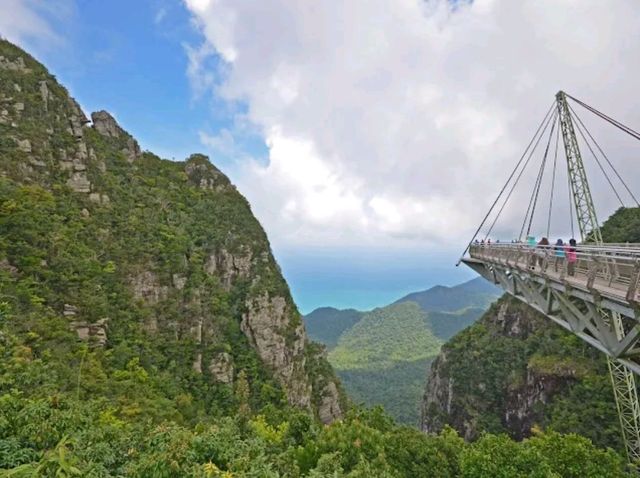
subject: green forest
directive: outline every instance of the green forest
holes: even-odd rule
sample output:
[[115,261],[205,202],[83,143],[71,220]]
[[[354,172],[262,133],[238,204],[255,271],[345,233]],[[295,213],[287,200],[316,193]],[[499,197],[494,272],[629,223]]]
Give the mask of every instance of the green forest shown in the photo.
[[499,297],[500,290],[483,279],[478,278],[452,287],[435,286],[427,290],[409,294],[390,305],[367,312],[360,312],[352,309],[340,310],[329,307],[317,309],[303,318],[310,337],[326,346],[329,352],[328,358],[353,402],[367,406],[381,405],[387,413],[400,423],[413,426],[418,425],[425,380],[431,363],[440,350],[441,345],[457,333],[477,320],[491,303]]
[[[442,347],[442,352],[433,364],[422,416],[422,429],[436,432],[449,425],[473,440],[485,433],[506,433],[515,439],[521,439],[540,429],[576,433],[588,438],[601,447],[611,447],[623,454],[624,448],[606,358],[601,352],[517,299],[505,295],[488,310],[476,323],[457,334]],[[621,208],[603,223],[601,230],[605,242],[626,242],[638,237],[640,208]],[[451,383],[446,392],[450,398],[445,409],[436,390],[436,383]]]

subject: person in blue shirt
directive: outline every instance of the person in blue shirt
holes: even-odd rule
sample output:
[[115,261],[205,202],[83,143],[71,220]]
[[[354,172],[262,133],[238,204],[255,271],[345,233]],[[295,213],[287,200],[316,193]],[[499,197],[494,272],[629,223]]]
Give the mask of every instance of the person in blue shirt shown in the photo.
[[555,262],[554,266],[555,272],[558,272],[559,266],[562,267],[565,257],[564,244],[562,239],[557,239],[556,243],[554,247]]

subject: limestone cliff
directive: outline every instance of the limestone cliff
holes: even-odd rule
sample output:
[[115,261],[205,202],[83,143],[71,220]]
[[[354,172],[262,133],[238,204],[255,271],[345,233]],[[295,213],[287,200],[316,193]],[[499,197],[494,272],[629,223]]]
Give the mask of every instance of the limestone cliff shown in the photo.
[[504,296],[475,324],[452,338],[443,348],[431,368],[425,389],[422,407],[421,428],[428,433],[438,432],[446,425],[453,427],[467,440],[474,440],[483,432],[505,432],[514,438],[520,439],[530,436],[534,427],[551,428],[564,432],[575,432],[588,436],[601,445],[620,447],[618,423],[604,357],[595,350],[516,299]]
[[268,387],[280,388],[290,405],[313,410],[326,423],[342,415],[340,388],[325,358],[312,352],[299,313],[274,258],[266,236],[247,203],[225,175],[202,155],[194,154],[184,162],[165,161],[147,151],[105,111],[93,112],[90,120],[62,86],[32,57],[4,40],[0,42],[0,167],[3,207],[13,207],[9,195],[23,195],[46,210],[47,224],[43,224],[40,235],[20,236],[25,232],[16,229],[14,242],[23,242],[2,250],[0,259],[18,277],[32,277],[39,303],[66,320],[79,339],[112,351],[128,341],[147,341],[149,367],[173,367],[180,376],[194,374],[216,390],[233,389],[236,374],[243,369],[248,376],[256,404],[266,399]]

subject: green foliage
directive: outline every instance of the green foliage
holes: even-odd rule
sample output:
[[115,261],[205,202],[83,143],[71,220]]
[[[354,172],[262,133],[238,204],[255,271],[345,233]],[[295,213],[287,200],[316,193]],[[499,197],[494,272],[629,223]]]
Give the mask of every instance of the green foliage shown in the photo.
[[418,426],[420,403],[424,390],[426,372],[429,368],[433,358],[408,362],[399,362],[390,367],[377,370],[355,369],[337,370],[339,376],[353,402],[363,404],[370,407],[380,405],[399,423],[414,426]]
[[[429,311],[427,314],[428,326],[439,339],[446,341],[465,328],[476,322],[478,318],[482,316],[486,309],[490,304],[488,303],[486,307],[482,308],[478,307],[466,307],[452,312],[434,311]],[[497,298],[494,295],[490,298]]]
[[424,378],[433,358],[438,351],[441,343],[472,323],[480,317],[489,303],[497,297],[497,289],[486,281],[476,279],[454,287],[437,286],[425,291],[411,294],[392,305],[369,312],[360,312],[352,309],[340,310],[328,307],[316,309],[304,318],[310,337],[325,344],[329,351],[329,360],[335,368],[350,397],[356,402],[369,406],[380,405],[398,421],[403,424],[416,425],[419,418],[420,403],[424,390]]
[[435,286],[425,291],[412,293],[397,301],[396,303],[409,302],[416,302],[424,312],[454,312],[468,308],[475,308],[484,310],[503,293],[502,291],[496,286],[481,278],[477,278],[470,281],[452,287],[440,286]]
[[611,216],[605,221],[601,228],[602,235],[605,242],[614,243],[640,243],[640,208],[637,207],[633,208],[620,208]]
[[[300,429],[301,412],[253,416],[248,427],[236,418],[220,418],[190,427],[167,422],[156,425],[96,419],[95,410],[75,402],[73,420],[63,420],[58,426],[63,433],[73,433],[74,439],[65,434],[49,448],[13,455],[24,459],[23,463],[0,464],[0,477],[38,477],[61,476],[156,478],[201,477],[376,477],[411,478],[419,476],[447,477],[520,476],[550,476],[575,477],[588,476],[625,477],[623,460],[611,450],[597,450],[588,439],[572,435],[544,434],[518,444],[505,436],[486,435],[474,444],[467,444],[450,428],[437,435],[425,435],[412,428],[399,427],[379,409],[351,411],[345,420],[323,427],[312,421]],[[35,429],[28,433],[34,438],[39,432]],[[85,423],[84,428],[74,430],[78,423]]]
[[413,425],[417,424],[419,403],[424,383],[424,374],[429,361],[438,351],[441,343],[428,327],[426,314],[412,301],[381,308],[363,314],[361,320],[341,335],[337,346],[329,354],[329,360],[336,369],[349,394],[355,401],[371,406],[380,404],[399,421]]
[[376,309],[365,314],[362,319],[349,330],[341,336],[337,347],[329,353],[329,357],[333,366],[340,370],[351,369],[358,369],[377,370],[390,367],[398,362],[411,362],[428,358],[437,354],[441,343],[425,325],[425,314],[415,303],[407,302]]
[[323,307],[315,310],[308,314],[304,317],[305,327],[310,338],[315,341],[323,344],[330,350],[336,346],[341,335],[348,330],[361,319],[364,313],[353,309],[340,310],[330,307]]

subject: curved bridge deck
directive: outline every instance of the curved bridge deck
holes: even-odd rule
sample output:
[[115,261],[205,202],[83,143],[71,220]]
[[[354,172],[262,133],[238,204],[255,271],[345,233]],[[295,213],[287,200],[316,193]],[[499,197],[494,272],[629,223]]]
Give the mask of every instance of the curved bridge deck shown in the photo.
[[[553,246],[533,247],[519,243],[496,243],[481,245],[475,244],[470,247],[468,258],[464,258],[463,262],[489,280],[499,285],[511,294],[525,302],[611,357],[623,363],[636,373],[640,375],[640,349],[637,342],[640,337],[639,279],[640,275],[640,244],[608,244],[603,246],[577,245],[576,262],[571,266],[566,257],[559,257]],[[612,322],[608,316],[610,312],[619,313],[623,320],[623,331],[613,330]]]

